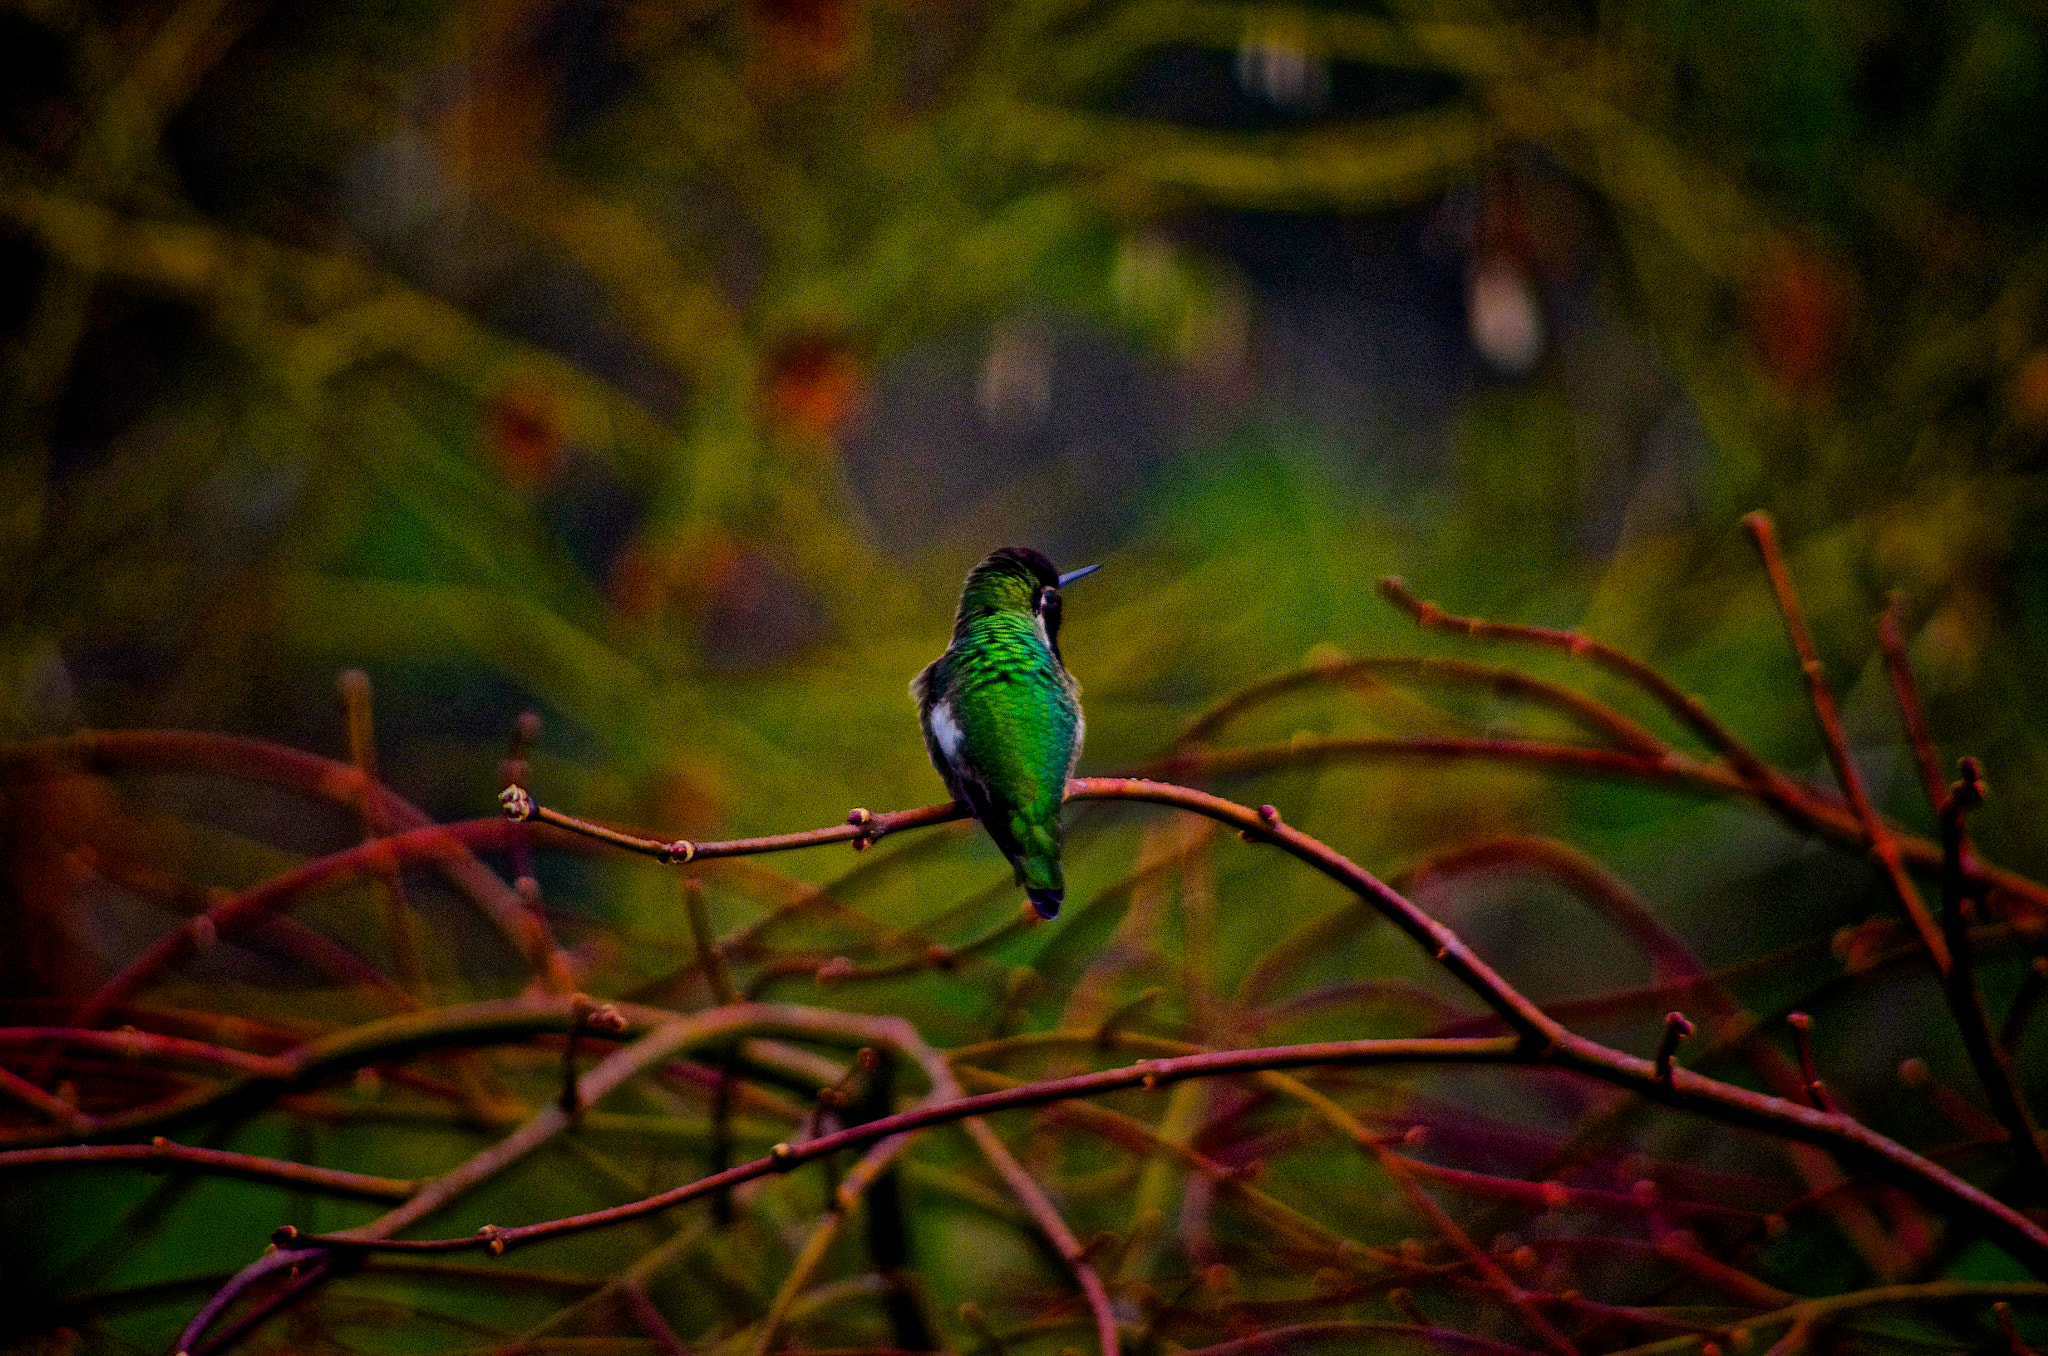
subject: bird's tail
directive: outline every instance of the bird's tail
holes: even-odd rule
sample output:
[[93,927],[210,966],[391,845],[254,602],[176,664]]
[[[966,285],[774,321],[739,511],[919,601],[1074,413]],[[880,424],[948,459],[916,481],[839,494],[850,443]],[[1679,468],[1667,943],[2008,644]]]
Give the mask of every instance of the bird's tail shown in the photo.
[[1057,818],[1049,824],[1029,822],[1020,815],[1012,817],[1012,830],[1020,850],[1014,861],[1018,879],[1039,917],[1049,920],[1058,916],[1064,897],[1064,879],[1060,860],[1061,838]]

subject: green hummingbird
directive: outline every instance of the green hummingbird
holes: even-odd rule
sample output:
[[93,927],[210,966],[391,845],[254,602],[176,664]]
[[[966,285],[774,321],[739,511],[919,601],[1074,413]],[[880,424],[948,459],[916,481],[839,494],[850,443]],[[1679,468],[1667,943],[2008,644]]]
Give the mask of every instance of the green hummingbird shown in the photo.
[[929,756],[954,799],[968,807],[1015,869],[1016,878],[1041,918],[1056,918],[1064,896],[1059,815],[1067,784],[1080,755],[1084,731],[1078,684],[1064,666],[1058,644],[1063,587],[1100,569],[1098,565],[1059,574],[1042,553],[1026,547],[1003,547],[983,559],[966,578],[950,644],[911,684]]

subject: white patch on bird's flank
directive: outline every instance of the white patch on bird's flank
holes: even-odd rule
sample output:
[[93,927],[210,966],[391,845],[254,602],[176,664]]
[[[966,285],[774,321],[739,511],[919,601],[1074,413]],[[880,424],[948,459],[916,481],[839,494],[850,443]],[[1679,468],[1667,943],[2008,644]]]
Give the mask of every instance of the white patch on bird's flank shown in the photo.
[[957,763],[962,739],[962,733],[948,702],[942,702],[934,705],[930,710],[929,716],[932,734],[949,763]]

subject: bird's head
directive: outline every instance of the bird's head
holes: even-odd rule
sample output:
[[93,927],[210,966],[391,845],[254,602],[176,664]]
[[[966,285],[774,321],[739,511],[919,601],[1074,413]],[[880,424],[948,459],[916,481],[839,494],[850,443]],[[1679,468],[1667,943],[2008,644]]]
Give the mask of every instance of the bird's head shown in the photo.
[[1057,636],[1061,618],[1061,588],[1102,568],[1092,565],[1060,575],[1042,553],[1029,547],[1006,546],[991,553],[976,566],[965,582],[956,619],[956,632],[977,618],[1007,612],[1036,617],[1043,622],[1048,643],[1058,657]]

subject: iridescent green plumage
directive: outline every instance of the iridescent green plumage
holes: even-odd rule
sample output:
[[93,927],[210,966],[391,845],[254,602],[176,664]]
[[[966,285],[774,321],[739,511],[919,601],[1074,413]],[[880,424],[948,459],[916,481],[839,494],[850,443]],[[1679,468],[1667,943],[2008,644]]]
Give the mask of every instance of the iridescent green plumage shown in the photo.
[[1005,547],[991,554],[968,575],[950,646],[912,684],[930,757],[955,799],[968,806],[1012,864],[1019,882],[1042,917],[1056,917],[1064,892],[1059,811],[1082,744],[1084,728],[1077,683],[1065,669],[1058,648],[1062,585],[1089,571],[1059,577],[1045,557],[1030,548]]

